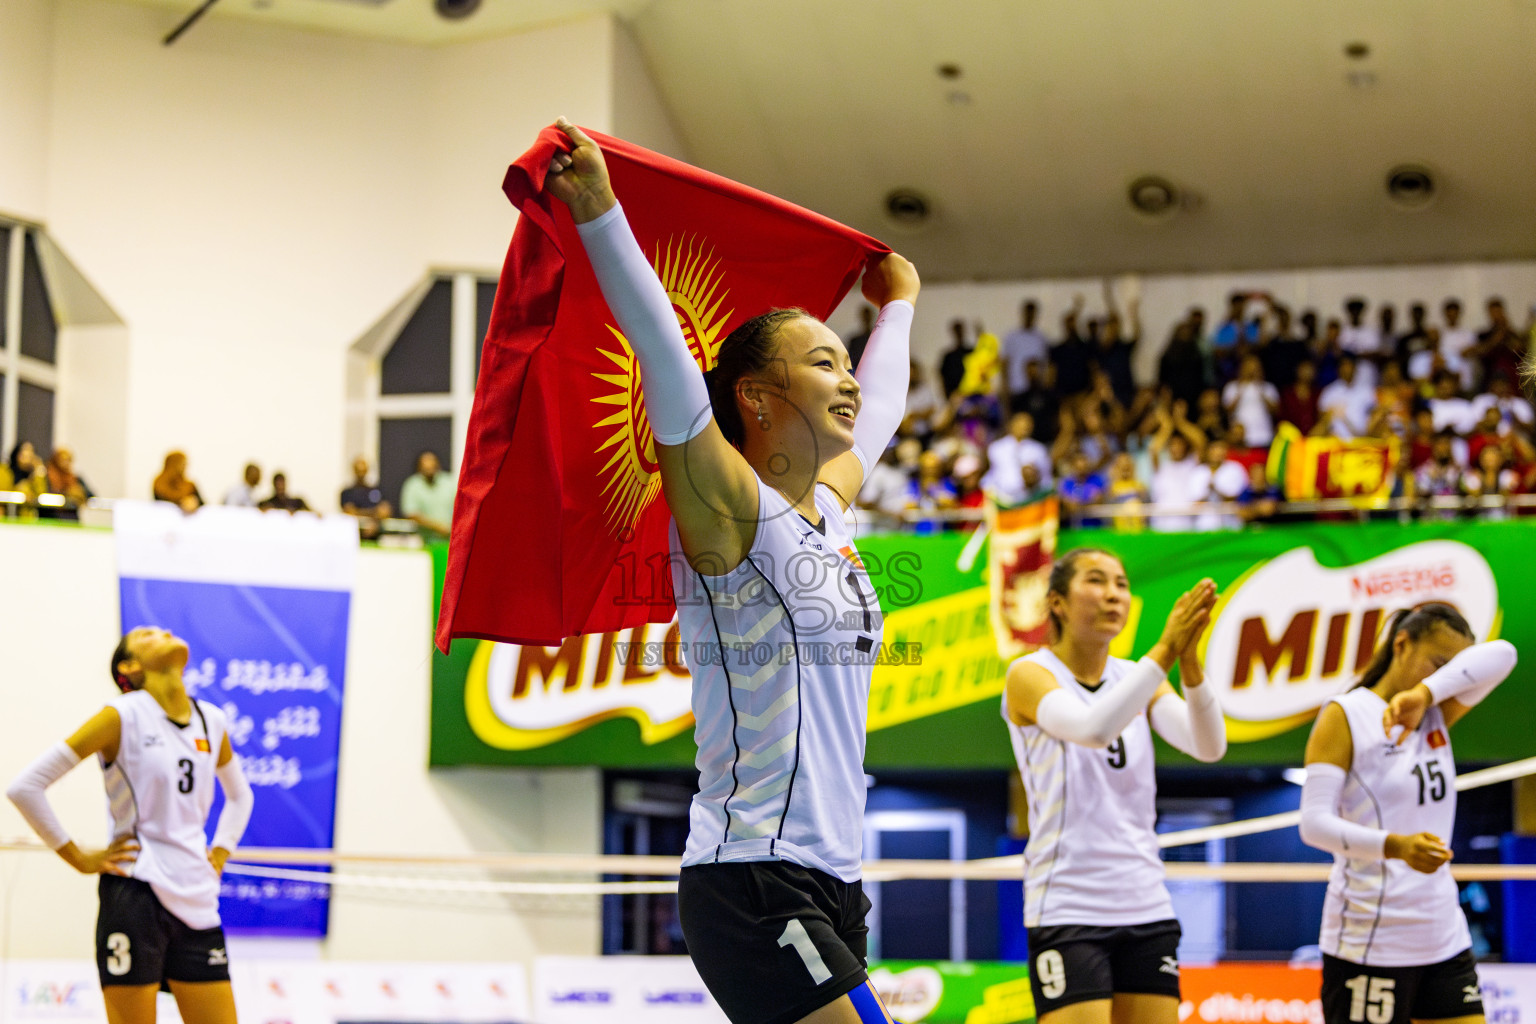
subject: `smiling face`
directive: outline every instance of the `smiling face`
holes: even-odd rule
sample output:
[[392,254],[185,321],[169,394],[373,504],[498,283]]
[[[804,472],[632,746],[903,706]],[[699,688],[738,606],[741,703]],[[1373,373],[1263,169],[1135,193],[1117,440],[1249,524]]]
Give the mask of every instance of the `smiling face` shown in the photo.
[[862,404],[859,386],[853,375],[852,362],[841,339],[822,322],[808,317],[797,317],[778,328],[775,360],[782,373],[782,389],[763,379],[743,379],[739,391],[743,401],[743,422],[752,423],[760,407],[779,441],[792,452],[812,453],[821,464],[853,448],[853,427]]
[[1072,560],[1070,579],[1066,583],[1065,594],[1056,589],[1047,594],[1048,611],[1059,625],[1061,636],[1096,642],[1111,640],[1123,630],[1131,601],[1131,593],[1124,567],[1116,557],[1105,552],[1089,550],[1077,555]]

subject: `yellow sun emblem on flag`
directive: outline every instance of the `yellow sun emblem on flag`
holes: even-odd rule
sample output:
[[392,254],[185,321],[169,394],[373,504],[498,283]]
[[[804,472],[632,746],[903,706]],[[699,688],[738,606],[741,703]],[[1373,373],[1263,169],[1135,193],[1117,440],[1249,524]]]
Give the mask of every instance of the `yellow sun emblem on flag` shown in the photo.
[[[619,329],[610,324],[608,328],[621,347],[616,352],[600,347],[599,352],[614,364],[617,372],[592,374],[616,390],[592,398],[599,405],[618,407],[593,425],[603,435],[595,452],[613,451],[602,469],[605,514],[610,531],[616,536],[631,528],[658,493],[660,486],[654,440],[643,403],[639,368],[630,343]],[[723,272],[713,250],[699,237],[673,237],[656,249],[653,266],[669,297],[691,354],[702,372],[715,366],[722,328],[734,311],[718,312],[730,290],[722,288]]]

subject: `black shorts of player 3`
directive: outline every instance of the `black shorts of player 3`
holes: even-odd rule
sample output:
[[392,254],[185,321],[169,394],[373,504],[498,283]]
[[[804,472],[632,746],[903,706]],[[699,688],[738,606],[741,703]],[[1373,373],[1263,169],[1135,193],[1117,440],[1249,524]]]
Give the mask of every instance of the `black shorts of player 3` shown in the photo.
[[1182,932],[1179,923],[1173,919],[1145,924],[1115,927],[1075,925],[1043,926],[1027,930],[1030,959],[1030,979],[1037,1017],[1075,1003],[1112,998],[1115,993],[1164,995],[1179,999],[1180,985],[1177,951]]
[[689,866],[679,875],[679,915],[688,951],[706,987],[733,1024],[791,1024],[859,987],[866,981],[867,929],[865,918],[871,905],[859,882],[847,883],[825,873],[780,860]]
[[1475,959],[1470,948],[1447,960],[1432,965],[1400,967],[1378,967],[1362,965],[1323,954],[1321,1001],[1325,1024],[1407,1024],[1411,1020],[1439,1020],[1484,1014]]
[[163,907],[147,882],[105,873],[99,880],[100,909],[97,923],[96,956],[101,985],[161,985],[166,982],[228,982],[230,978],[224,933],[220,927],[201,930],[191,928]]

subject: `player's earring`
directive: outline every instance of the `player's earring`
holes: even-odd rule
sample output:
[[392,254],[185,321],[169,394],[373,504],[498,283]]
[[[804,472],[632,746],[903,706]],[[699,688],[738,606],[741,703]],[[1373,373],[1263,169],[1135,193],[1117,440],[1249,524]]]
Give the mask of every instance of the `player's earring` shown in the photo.
[[759,407],[756,413],[756,417],[759,424],[760,428],[766,431],[770,428],[770,424],[763,409]]

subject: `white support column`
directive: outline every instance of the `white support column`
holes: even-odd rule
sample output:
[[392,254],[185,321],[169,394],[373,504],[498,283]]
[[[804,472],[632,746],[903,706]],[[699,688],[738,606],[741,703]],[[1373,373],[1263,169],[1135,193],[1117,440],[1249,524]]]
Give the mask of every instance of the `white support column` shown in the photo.
[[452,398],[452,466],[456,475],[462,463],[475,387],[475,357],[477,312],[476,307],[476,276],[467,272],[458,272],[452,276],[450,346],[450,391]]
[[10,231],[4,315],[5,331],[5,344],[0,360],[4,375],[3,390],[0,394],[0,405],[3,409],[3,416],[0,420],[0,450],[6,458],[18,441],[19,372],[21,317],[21,295],[23,272],[25,226],[16,223]]

